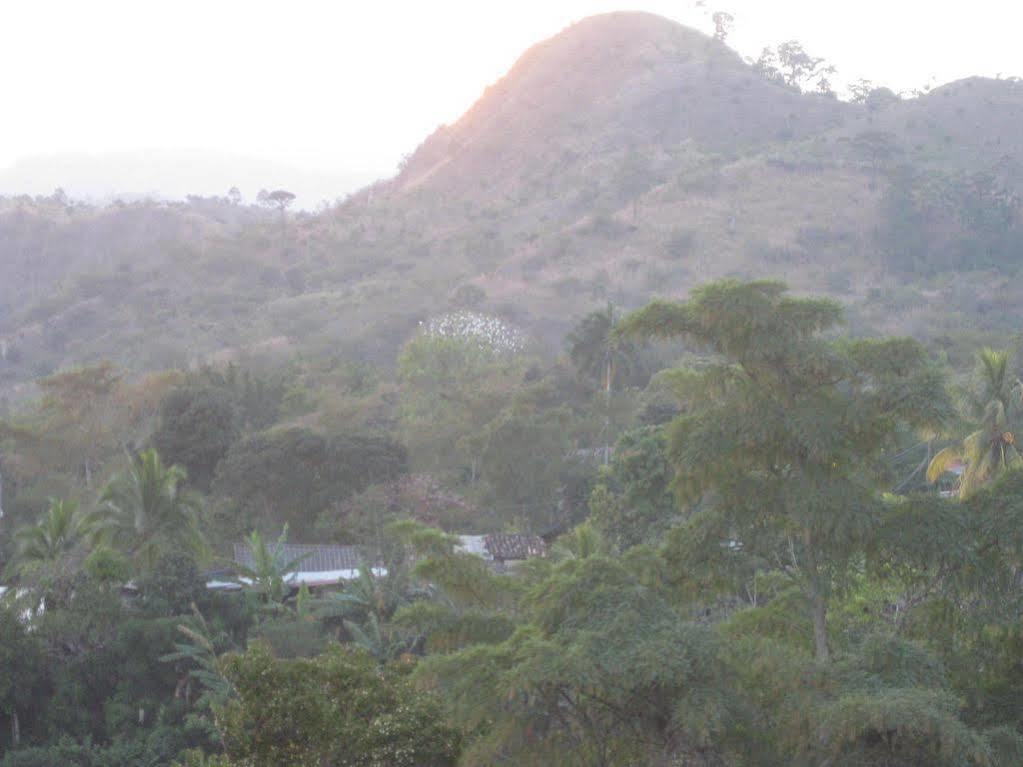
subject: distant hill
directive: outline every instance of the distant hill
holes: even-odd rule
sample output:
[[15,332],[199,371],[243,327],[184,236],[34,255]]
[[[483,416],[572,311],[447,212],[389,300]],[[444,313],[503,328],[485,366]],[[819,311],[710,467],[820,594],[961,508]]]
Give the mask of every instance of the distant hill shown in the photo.
[[0,168],[0,195],[48,195],[59,187],[74,198],[99,203],[111,202],[117,199],[133,201],[147,197],[158,200],[180,200],[189,195],[224,195],[232,187],[237,187],[248,200],[253,200],[260,189],[286,188],[297,195],[296,206],[311,210],[323,202],[332,203],[386,174],[367,169],[347,171],[311,171],[243,155],[203,150],[154,149],[145,151],[115,152],[90,154],[68,153],[27,157],[6,168]]
[[594,16],[533,47],[461,119],[428,137],[394,178],[368,186],[328,211],[279,217],[274,211],[213,198],[177,203],[138,202],[103,208],[70,205],[56,198],[8,198],[0,203],[0,352],[0,391],[24,393],[26,381],[60,366],[107,357],[130,367],[148,368],[252,355],[343,354],[386,365],[422,319],[464,305],[501,316],[525,329],[549,352],[558,351],[565,330],[582,314],[610,300],[632,308],[656,295],[682,296],[695,285],[720,276],[780,276],[800,291],[830,294],[848,304],[852,333],[913,333],[956,357],[978,340],[1002,339],[1016,330],[1015,309],[1023,298],[1016,276],[1023,251],[1021,220],[1023,87],[1018,82],[974,79],[944,86],[916,100],[879,96],[860,105],[802,93],[761,75],[721,43],[666,19],[640,12]]

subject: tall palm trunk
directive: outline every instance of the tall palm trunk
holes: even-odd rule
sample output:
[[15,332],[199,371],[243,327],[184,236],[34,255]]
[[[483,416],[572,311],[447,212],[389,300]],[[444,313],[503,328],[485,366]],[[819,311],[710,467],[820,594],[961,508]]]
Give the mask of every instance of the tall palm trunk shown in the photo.
[[605,420],[604,424],[605,444],[603,451],[603,463],[606,467],[609,463],[610,452],[611,410],[611,390],[613,375],[613,360],[609,350],[606,363],[605,386]]
[[827,610],[826,599],[815,589],[811,594],[811,604],[813,623],[815,647],[815,656],[818,662],[826,664],[830,661],[830,653],[828,644],[826,614]]
[[807,594],[810,604],[815,646],[815,656],[818,662],[826,664],[830,661],[830,652],[828,644],[827,623],[827,601],[822,581],[822,577],[814,549],[813,535],[810,530],[804,530],[805,560],[805,571],[807,578]]
[[605,421],[604,425],[605,443],[603,454],[603,465],[608,466],[610,457],[611,419],[611,393],[614,374],[614,351],[612,347],[611,334],[614,328],[614,305],[609,301],[608,308],[609,327],[607,339],[605,341]]

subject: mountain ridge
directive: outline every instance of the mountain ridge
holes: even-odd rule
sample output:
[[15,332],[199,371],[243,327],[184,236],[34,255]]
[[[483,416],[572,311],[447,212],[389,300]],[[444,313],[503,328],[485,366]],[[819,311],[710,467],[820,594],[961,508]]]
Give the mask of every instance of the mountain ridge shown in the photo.
[[[797,136],[838,121],[846,105],[834,100],[804,97],[753,75],[748,65],[727,46],[693,29],[652,14],[637,12],[617,12],[586,18],[553,37],[534,45],[454,124],[440,128],[421,145],[395,180],[397,189],[419,186],[424,169],[446,164],[452,153],[484,152],[500,171],[503,157],[521,150],[529,139],[564,140],[567,127],[599,120],[609,124],[586,149],[595,152],[620,150],[628,145],[655,141],[669,145],[690,137],[706,143],[763,142],[761,135],[787,131]],[[757,127],[757,136],[745,135],[742,116],[723,118],[725,105],[762,108],[770,103],[766,93],[780,102],[759,122],[770,122],[770,128]],[[700,77],[710,72],[721,84],[705,94],[715,99],[714,107],[703,111],[714,119],[696,119],[684,109],[686,101],[702,94]],[[727,88],[751,89],[740,105]],[[803,114],[793,114],[794,104],[803,103]]]
[[385,366],[424,319],[465,306],[499,316],[527,330],[547,353],[557,353],[564,333],[578,316],[610,300],[629,308],[656,296],[682,297],[696,284],[719,277],[780,277],[798,292],[828,293],[847,304],[854,333],[908,333],[927,339],[958,338],[967,326],[988,339],[1007,331],[1007,309],[1022,298],[1011,277],[1018,261],[1021,143],[1011,128],[1023,111],[1023,90],[1017,82],[974,79],[950,84],[920,98],[859,105],[804,93],[762,76],[719,41],[650,14],[618,13],[587,19],[534,46],[457,121],[429,135],[394,178],[378,181],[324,212],[289,216],[216,198],[89,208],[50,198],[0,200],[0,299],[0,336],[11,351],[0,363],[0,391],[68,365],[110,358],[132,370],[198,364],[272,350],[274,354],[344,354]]
[[116,152],[69,152],[26,156],[0,169],[0,195],[48,195],[59,187],[73,198],[99,204],[146,199],[161,200],[181,200],[188,196],[225,195],[231,187],[236,187],[251,201],[261,188],[288,188],[297,195],[296,206],[310,210],[324,202],[332,203],[376,180],[377,172],[357,170],[316,170],[229,152],[198,149],[152,149]]

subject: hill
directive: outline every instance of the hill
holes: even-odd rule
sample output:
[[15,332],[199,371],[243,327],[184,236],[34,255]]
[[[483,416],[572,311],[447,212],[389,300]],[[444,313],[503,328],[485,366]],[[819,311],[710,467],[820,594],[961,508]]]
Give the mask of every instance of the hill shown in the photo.
[[287,214],[216,198],[92,207],[56,198],[7,197],[0,210],[0,391],[21,397],[32,378],[75,363],[107,358],[136,370],[254,355],[335,354],[386,365],[420,321],[457,306],[495,313],[531,332],[540,345],[553,352],[576,317],[608,300],[635,307],[655,295],[680,296],[702,281],[726,275],[786,278],[797,291],[827,292],[849,304],[854,332],[906,332],[935,341],[955,356],[968,339],[999,337],[1013,330],[1011,309],[1021,296],[1014,280],[1022,239],[1019,221],[1021,87],[1017,82],[974,79],[948,85],[920,98],[851,104],[794,89],[756,71],[726,46],[692,30],[647,13],[618,13],[588,18],[530,49],[461,119],[428,137],[393,179],[374,184],[325,212]]
[[395,184],[408,191],[429,179],[451,191],[466,182],[469,194],[479,193],[474,179],[490,178],[498,188],[521,184],[551,171],[550,165],[588,165],[607,154],[656,145],[663,150],[690,141],[712,151],[738,151],[772,142],[804,138],[839,123],[847,110],[843,104],[829,99],[806,98],[755,75],[731,49],[697,32],[654,15],[639,13],[614,13],[586,19],[527,51],[501,81],[493,85],[457,124],[439,129],[414,155]]

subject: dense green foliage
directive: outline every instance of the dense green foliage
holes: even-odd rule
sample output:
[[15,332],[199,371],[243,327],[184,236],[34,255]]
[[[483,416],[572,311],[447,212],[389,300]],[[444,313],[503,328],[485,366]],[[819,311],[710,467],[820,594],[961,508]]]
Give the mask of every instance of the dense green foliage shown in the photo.
[[647,426],[625,433],[616,443],[614,455],[609,466],[603,470],[590,498],[589,503],[593,518],[607,537],[623,550],[640,543],[655,543],[678,518],[678,503],[670,487],[674,474],[668,456],[667,438],[663,427]]
[[[658,301],[614,324],[584,316],[560,360],[548,361],[505,324],[464,312],[411,335],[392,373],[340,362],[293,362],[281,370],[170,372],[132,382],[106,364],[46,378],[42,400],[15,413],[0,429],[5,490],[4,594],[0,604],[0,767],[182,764],[187,767],[497,765],[780,767],[944,766],[1015,767],[1023,754],[1023,629],[1018,564],[1023,558],[1023,478],[1013,446],[1020,392],[1012,354],[978,348],[976,374],[940,366],[942,358],[913,340],[840,337],[841,308],[829,300],[793,297],[780,282],[726,280],[702,286],[684,303]],[[362,545],[372,556],[338,591],[297,588],[289,576],[303,565],[283,548],[288,540]],[[543,532],[548,554],[504,569],[462,549],[452,533]],[[956,465],[963,461],[966,492],[941,494],[924,476]],[[247,542],[253,561],[222,573],[232,543]],[[235,579],[239,591],[211,592],[210,580]],[[643,350],[639,340],[673,338],[673,345]]]
[[226,752],[233,765],[259,767],[288,764],[297,767],[315,767],[326,764],[342,767],[442,767],[455,764],[460,748],[460,731],[444,723],[439,704],[427,696],[416,694],[394,670],[381,674],[373,660],[358,651],[335,647],[314,660],[278,660],[262,644],[254,644],[246,654],[227,658],[223,671],[238,694],[219,714]]
[[214,469],[238,437],[237,416],[232,400],[227,392],[213,387],[197,388],[174,389],[164,399],[160,406],[159,422],[152,436],[152,444],[166,461],[183,466],[191,483],[202,490],[209,490]]
[[900,423],[919,428],[938,428],[948,416],[937,374],[920,345],[902,340],[826,342],[819,335],[837,324],[841,309],[830,301],[789,298],[779,282],[720,283],[700,288],[686,304],[655,303],[629,318],[621,330],[631,335],[687,336],[719,357],[699,370],[677,370],[671,379],[686,412],[675,419],[670,426],[670,450],[679,497],[697,512],[672,536],[684,548],[713,536],[765,561],[787,561],[784,569],[799,585],[812,611],[817,658],[828,661],[826,615],[831,583],[841,583],[879,517],[878,482],[869,469]]
[[241,531],[252,527],[271,528],[275,525],[288,524],[296,536],[310,533],[317,517],[330,503],[342,500],[376,483],[391,479],[406,470],[406,450],[391,439],[376,436],[350,435],[325,436],[303,428],[294,427],[278,431],[256,434],[233,445],[217,468],[214,492],[233,501],[234,530]]
[[[846,103],[832,92],[833,67],[790,40],[745,63],[723,44],[732,18],[718,10],[716,40],[645,13],[588,18],[532,52],[462,120],[440,128],[403,163],[398,176],[315,213],[289,210],[294,195],[280,188],[243,205],[240,196],[90,205],[64,195],[0,199],[0,767],[441,767],[1020,767],[1023,758],[1023,461],[1015,444],[1023,405],[1018,363],[1019,256],[1023,243],[1022,85],[1014,79],[970,79],[909,99],[861,80]],[[353,545],[363,561],[342,585],[297,585],[287,543]],[[492,532],[543,535],[543,557],[486,560],[477,549],[502,541]],[[252,552],[248,565],[230,561],[239,542]]]

